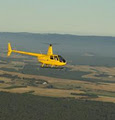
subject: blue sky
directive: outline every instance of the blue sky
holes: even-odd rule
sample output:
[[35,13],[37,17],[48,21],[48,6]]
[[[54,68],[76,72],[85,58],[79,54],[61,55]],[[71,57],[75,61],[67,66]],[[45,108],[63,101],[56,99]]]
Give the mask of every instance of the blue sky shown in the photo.
[[80,35],[98,35],[115,36],[115,0],[0,0],[0,32],[23,32],[44,33],[66,33]]

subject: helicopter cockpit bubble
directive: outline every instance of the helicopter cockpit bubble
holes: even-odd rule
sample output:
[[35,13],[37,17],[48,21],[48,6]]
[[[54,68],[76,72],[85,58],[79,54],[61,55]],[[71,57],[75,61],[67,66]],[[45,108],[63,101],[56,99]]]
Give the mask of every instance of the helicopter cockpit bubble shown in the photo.
[[62,56],[58,55],[59,60],[60,62],[64,62],[65,64],[66,61]]

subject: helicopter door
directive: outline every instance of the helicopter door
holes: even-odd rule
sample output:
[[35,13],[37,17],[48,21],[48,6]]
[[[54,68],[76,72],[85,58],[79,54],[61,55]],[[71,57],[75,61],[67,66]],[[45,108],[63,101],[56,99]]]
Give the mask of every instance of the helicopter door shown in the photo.
[[58,62],[58,56],[50,56],[50,59],[53,60],[57,60]]
[[54,56],[54,60],[57,60],[58,62],[58,57],[56,56]]

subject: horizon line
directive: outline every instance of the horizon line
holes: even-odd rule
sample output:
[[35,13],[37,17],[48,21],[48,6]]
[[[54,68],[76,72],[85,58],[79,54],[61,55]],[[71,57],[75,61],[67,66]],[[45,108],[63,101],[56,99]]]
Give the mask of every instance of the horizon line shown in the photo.
[[10,31],[12,32],[0,31],[0,33],[22,33],[35,34],[55,34],[64,35],[68,35],[81,36],[87,36],[92,37],[90,36],[95,37],[115,37],[115,36],[111,35],[102,35],[88,34],[78,34],[70,33],[66,33],[52,32],[14,32]]

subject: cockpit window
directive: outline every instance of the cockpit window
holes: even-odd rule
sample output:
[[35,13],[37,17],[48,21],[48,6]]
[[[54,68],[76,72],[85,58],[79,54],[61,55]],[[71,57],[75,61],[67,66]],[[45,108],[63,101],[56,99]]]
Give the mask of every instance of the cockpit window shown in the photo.
[[58,56],[50,56],[50,59],[55,60],[59,61],[58,60]]
[[52,60],[56,60],[62,62],[66,63],[64,62],[66,62],[64,58],[62,56],[58,55],[59,56],[50,56],[51,61]]
[[53,60],[53,56],[49,56],[51,57],[49,58]]
[[59,60],[60,62],[64,62],[65,63],[66,62],[64,58],[62,56],[58,55]]

